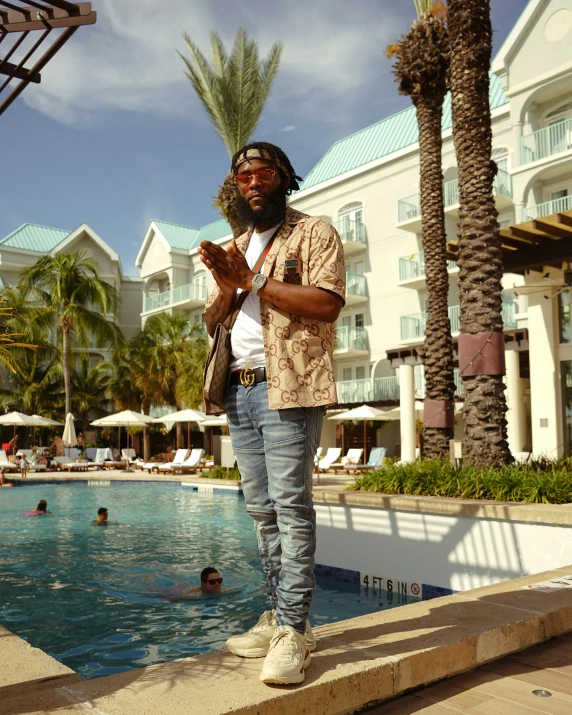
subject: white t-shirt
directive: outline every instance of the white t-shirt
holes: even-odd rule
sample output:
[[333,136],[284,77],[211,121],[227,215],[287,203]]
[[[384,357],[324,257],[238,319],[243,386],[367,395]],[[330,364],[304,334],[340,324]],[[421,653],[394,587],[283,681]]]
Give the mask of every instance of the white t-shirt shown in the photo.
[[[232,359],[230,367],[233,371],[248,367],[253,369],[266,366],[260,312],[260,298],[256,295],[249,293],[241,308],[231,332]],[[270,239],[280,224],[277,225],[261,233],[253,232],[245,256],[248,265],[252,269]]]

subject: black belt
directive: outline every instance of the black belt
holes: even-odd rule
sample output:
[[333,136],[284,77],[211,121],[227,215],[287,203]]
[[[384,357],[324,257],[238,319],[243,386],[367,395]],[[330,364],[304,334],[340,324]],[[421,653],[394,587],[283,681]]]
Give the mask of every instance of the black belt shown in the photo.
[[235,371],[230,374],[230,385],[239,384],[245,387],[251,386],[259,382],[265,381],[267,380],[265,368],[257,368],[253,369],[249,368],[245,368],[240,370]]

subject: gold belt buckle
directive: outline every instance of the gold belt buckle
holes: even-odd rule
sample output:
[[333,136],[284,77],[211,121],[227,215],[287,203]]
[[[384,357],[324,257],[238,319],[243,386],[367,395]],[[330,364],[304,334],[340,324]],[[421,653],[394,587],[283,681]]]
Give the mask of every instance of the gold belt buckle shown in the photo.
[[255,382],[255,375],[254,371],[250,368],[245,368],[240,371],[239,377],[241,385],[245,387],[252,386]]

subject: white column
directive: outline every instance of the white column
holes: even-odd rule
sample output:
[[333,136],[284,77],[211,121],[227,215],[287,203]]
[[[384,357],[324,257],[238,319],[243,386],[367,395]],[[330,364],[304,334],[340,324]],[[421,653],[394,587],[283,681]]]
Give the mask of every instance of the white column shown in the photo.
[[532,444],[534,457],[545,456],[549,458],[556,458],[562,454],[562,450],[560,404],[560,387],[555,320],[556,300],[552,299],[546,300],[541,292],[529,295],[528,320],[530,369]]
[[515,150],[511,158],[511,164],[513,168],[517,167],[521,165],[521,141],[523,133],[523,126],[522,122],[518,122],[513,125],[513,131],[515,139]]
[[415,399],[414,384],[414,369],[412,365],[407,365],[403,364],[399,368],[400,404],[401,455],[401,460],[407,462],[415,462],[416,437]]
[[519,353],[515,350],[505,350],[506,374],[506,381],[507,389],[506,393],[507,401],[507,427],[509,447],[512,453],[522,452],[524,448],[525,436],[524,406],[522,400],[519,360]]

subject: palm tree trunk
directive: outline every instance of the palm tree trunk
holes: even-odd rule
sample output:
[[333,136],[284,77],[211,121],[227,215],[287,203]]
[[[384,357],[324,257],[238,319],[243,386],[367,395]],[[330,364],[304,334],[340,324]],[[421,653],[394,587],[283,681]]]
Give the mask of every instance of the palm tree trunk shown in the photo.
[[[448,0],[448,23],[451,46],[451,77],[453,132],[458,164],[460,201],[459,224],[459,288],[461,311],[461,335],[459,341],[459,359],[465,394],[465,436],[463,457],[466,462],[477,466],[508,462],[511,458],[506,437],[506,404],[503,381],[504,347],[501,302],[503,263],[497,216],[492,189],[496,166],[491,160],[491,126],[489,100],[489,73],[492,34],[489,0]],[[472,345],[466,335],[476,336]]]
[[449,454],[449,441],[454,437],[453,414],[453,403],[455,388],[453,372],[453,348],[448,310],[448,281],[442,169],[442,135],[441,125],[443,96],[434,95],[432,99],[421,97],[416,102],[420,148],[420,191],[422,223],[422,240],[424,252],[428,306],[423,357],[425,376],[424,457],[439,458]]
[[185,444],[183,426],[183,422],[176,422],[176,443],[177,449],[185,449]]
[[64,326],[62,329],[62,351],[63,371],[65,400],[65,416],[71,411],[71,384],[70,355],[70,341],[69,328]]

